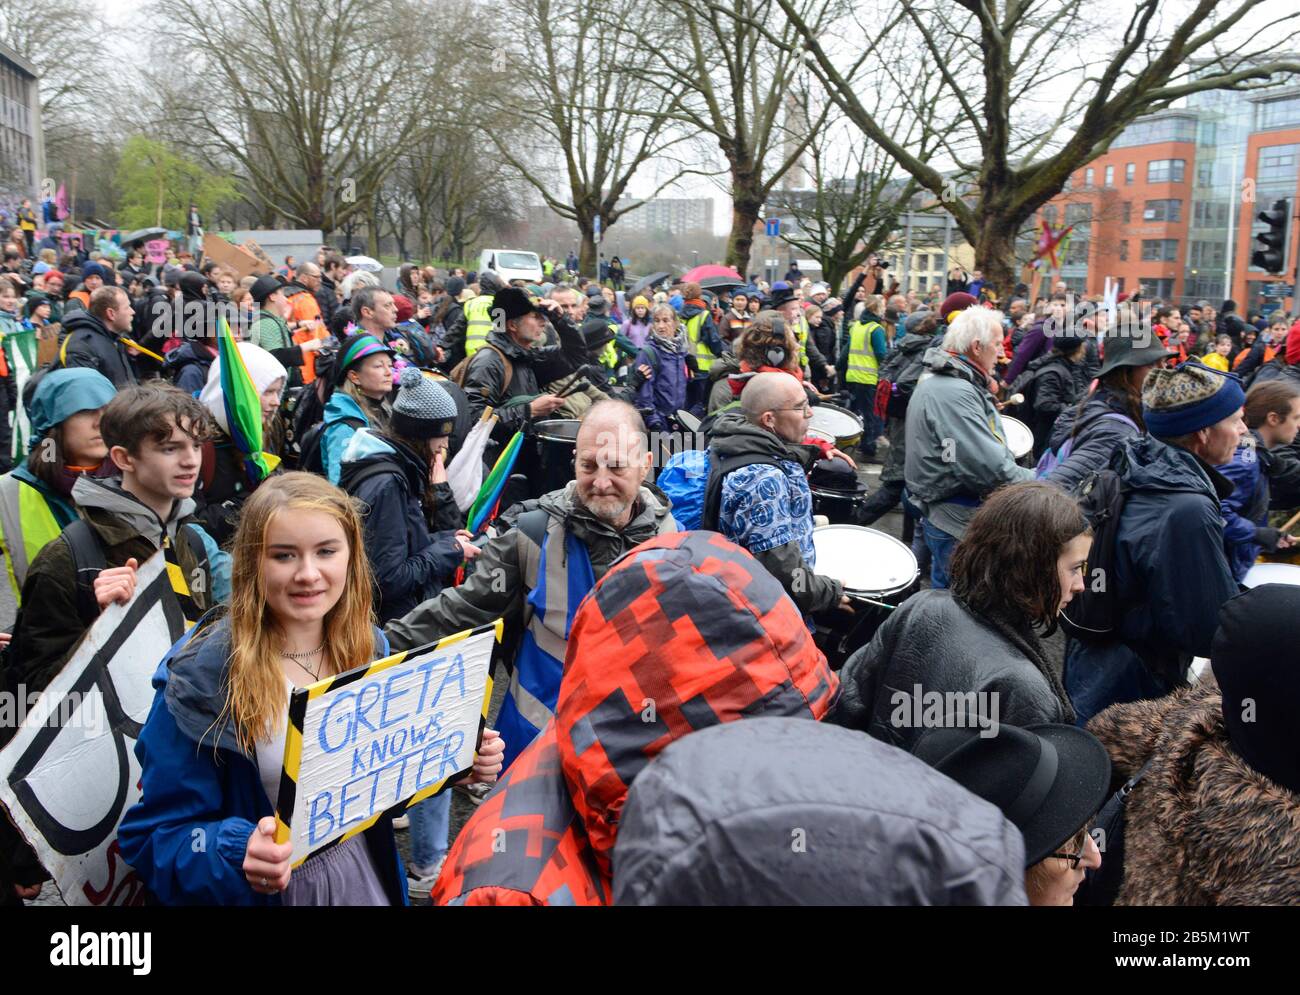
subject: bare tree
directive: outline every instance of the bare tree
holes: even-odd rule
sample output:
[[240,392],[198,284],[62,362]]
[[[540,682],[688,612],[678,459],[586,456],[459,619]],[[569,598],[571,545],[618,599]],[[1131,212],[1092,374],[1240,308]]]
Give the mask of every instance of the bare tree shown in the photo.
[[663,57],[642,39],[660,34],[653,7],[639,0],[508,0],[501,30],[527,40],[522,53],[492,46],[482,49],[482,59],[495,70],[486,100],[494,114],[487,130],[499,153],[559,216],[577,224],[581,240],[579,263],[584,274],[596,272],[596,221],[607,232],[619,218],[648,199],[625,200],[630,181],[651,160],[676,160],[668,178],[657,184],[651,198],[694,169],[680,161],[680,149],[690,137],[669,127],[681,97],[652,84],[647,73]]
[[[801,0],[775,0],[785,17],[774,27],[746,17],[737,21],[789,51],[806,46],[812,72],[841,110],[911,176],[943,200],[961,232],[975,249],[976,264],[1002,293],[1014,285],[1015,235],[1040,207],[1059,193],[1074,170],[1106,151],[1112,141],[1138,116],[1167,108],[1180,98],[1206,90],[1259,88],[1280,83],[1286,74],[1300,72],[1300,59],[1272,55],[1294,43],[1300,16],[1293,5],[1275,5],[1264,0],[1138,0],[1116,21],[1116,7],[1093,0],[959,0],[955,3],[899,1],[869,9],[870,24],[848,20],[829,33]],[[946,172],[902,145],[855,91],[854,73],[892,31],[905,32],[942,74],[944,85],[939,105],[953,120],[942,150],[954,169]],[[836,41],[850,35],[863,40],[863,50],[852,60],[836,49]],[[732,12],[730,1],[713,0],[709,7],[720,15]]]
[[[809,117],[806,104],[797,99],[804,63],[793,29],[768,33],[752,25],[767,23],[780,12],[771,0],[662,0],[662,8],[671,18],[663,33],[665,58],[650,65],[648,78],[669,94],[682,94],[681,106],[671,116],[699,136],[711,139],[727,163],[733,215],[725,262],[743,274],[748,270],[754,227],[771,192],[799,162],[824,120],[825,108]],[[814,31],[831,24],[842,0],[794,0]]]
[[[810,138],[806,160],[810,163],[811,187],[807,192],[775,193],[772,201],[794,217],[798,227],[785,240],[819,261],[824,277],[833,289],[871,254],[893,244],[900,216],[911,210],[921,184],[898,168],[891,157],[841,116],[830,121]],[[940,148],[947,123],[936,120],[942,77],[936,66],[913,60],[901,35],[890,35],[860,78],[856,91],[901,144],[925,162]],[[812,100],[805,88],[798,96],[803,102]],[[814,116],[805,109],[804,119]]]
[[419,28],[428,10],[416,0],[230,0],[216,5],[198,0],[156,0],[155,23],[165,23],[175,44],[173,54],[207,85],[171,89],[168,111],[184,124],[184,139],[192,148],[233,161],[244,178],[242,195],[264,215],[280,216],[292,224],[329,231],[371,217],[384,180],[405,146],[424,137],[432,120],[421,110],[435,105],[440,82],[431,60],[431,38],[440,33]]

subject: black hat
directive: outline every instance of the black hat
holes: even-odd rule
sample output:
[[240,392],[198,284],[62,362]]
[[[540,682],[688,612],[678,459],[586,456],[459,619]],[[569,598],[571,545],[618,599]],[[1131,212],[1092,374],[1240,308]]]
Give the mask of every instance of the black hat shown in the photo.
[[770,297],[772,308],[778,308],[788,301],[794,299],[795,293],[795,289],[788,283],[784,281],[778,281],[772,285]]
[[495,317],[496,312],[500,311],[502,321],[518,319],[531,313],[542,314],[541,310],[524,290],[512,287],[506,287],[496,292],[492,304],[491,311]]
[[1107,332],[1103,341],[1103,361],[1098,376],[1103,376],[1117,368],[1127,366],[1135,367],[1155,364],[1176,354],[1166,349],[1154,332],[1148,331],[1148,337],[1142,338],[1141,343],[1131,335],[1123,333],[1119,328]]
[[264,275],[257,278],[250,288],[250,293],[255,302],[261,306],[272,294],[282,289],[282,285],[274,276]]
[[1300,755],[1295,742],[1295,730],[1300,724],[1300,669],[1295,634],[1300,611],[1300,587],[1284,584],[1264,584],[1228,600],[1220,610],[1219,627],[1212,644],[1211,664],[1222,693],[1223,720],[1233,749],[1252,769],[1293,792],[1300,792]]
[[1105,749],[1095,737],[1078,727],[1060,724],[1040,724],[1021,728],[1002,724],[993,736],[985,737],[980,729],[947,727],[928,730],[918,740],[912,753],[980,797],[998,806],[1024,837],[1026,867],[1033,866],[1057,850],[1097,813],[1109,793],[1111,765]]

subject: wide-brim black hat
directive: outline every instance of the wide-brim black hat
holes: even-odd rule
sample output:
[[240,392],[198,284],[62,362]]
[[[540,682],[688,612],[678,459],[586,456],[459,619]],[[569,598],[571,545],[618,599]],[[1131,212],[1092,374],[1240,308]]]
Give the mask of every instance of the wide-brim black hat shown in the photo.
[[1136,367],[1159,363],[1176,354],[1166,348],[1153,331],[1145,344],[1139,345],[1132,335],[1107,333],[1103,339],[1103,361],[1098,376],[1104,376],[1114,369],[1127,366]]
[[494,318],[499,311],[502,321],[515,320],[531,313],[543,314],[542,310],[534,303],[526,291],[513,287],[506,287],[496,292],[492,304],[491,310]]
[[913,754],[979,796],[999,807],[1024,836],[1026,867],[1032,866],[1058,850],[1098,812],[1109,793],[1111,772],[1110,758],[1101,743],[1086,731],[1070,725],[1046,724],[1018,727],[1001,724],[995,736],[983,737],[979,728],[935,728],[924,733],[915,744]]

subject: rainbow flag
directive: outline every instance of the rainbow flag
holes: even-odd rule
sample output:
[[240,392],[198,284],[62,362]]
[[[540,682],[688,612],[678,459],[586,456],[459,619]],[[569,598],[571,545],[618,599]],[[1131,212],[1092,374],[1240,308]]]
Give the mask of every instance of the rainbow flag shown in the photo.
[[489,475],[482,485],[468,513],[467,528],[471,533],[477,533],[495,506],[515,464],[522,446],[523,434],[517,431],[503,450]]
[[244,458],[245,465],[254,480],[261,481],[271,474],[280,463],[280,457],[263,451],[264,446],[261,402],[258,392],[225,318],[221,316],[218,346],[221,385],[229,430],[234,445]]

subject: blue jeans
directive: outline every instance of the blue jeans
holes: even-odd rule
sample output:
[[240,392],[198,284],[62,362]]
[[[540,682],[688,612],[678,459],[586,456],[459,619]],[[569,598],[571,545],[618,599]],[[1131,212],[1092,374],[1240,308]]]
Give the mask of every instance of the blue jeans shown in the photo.
[[436,864],[447,851],[449,830],[451,790],[446,790],[442,794],[423,800],[405,811],[410,817],[409,833],[411,849],[411,863],[426,869]]
[[936,589],[947,589],[949,585],[948,565],[954,548],[957,543],[957,538],[932,525],[926,518],[923,522],[923,532],[926,545],[931,553],[931,588]]

